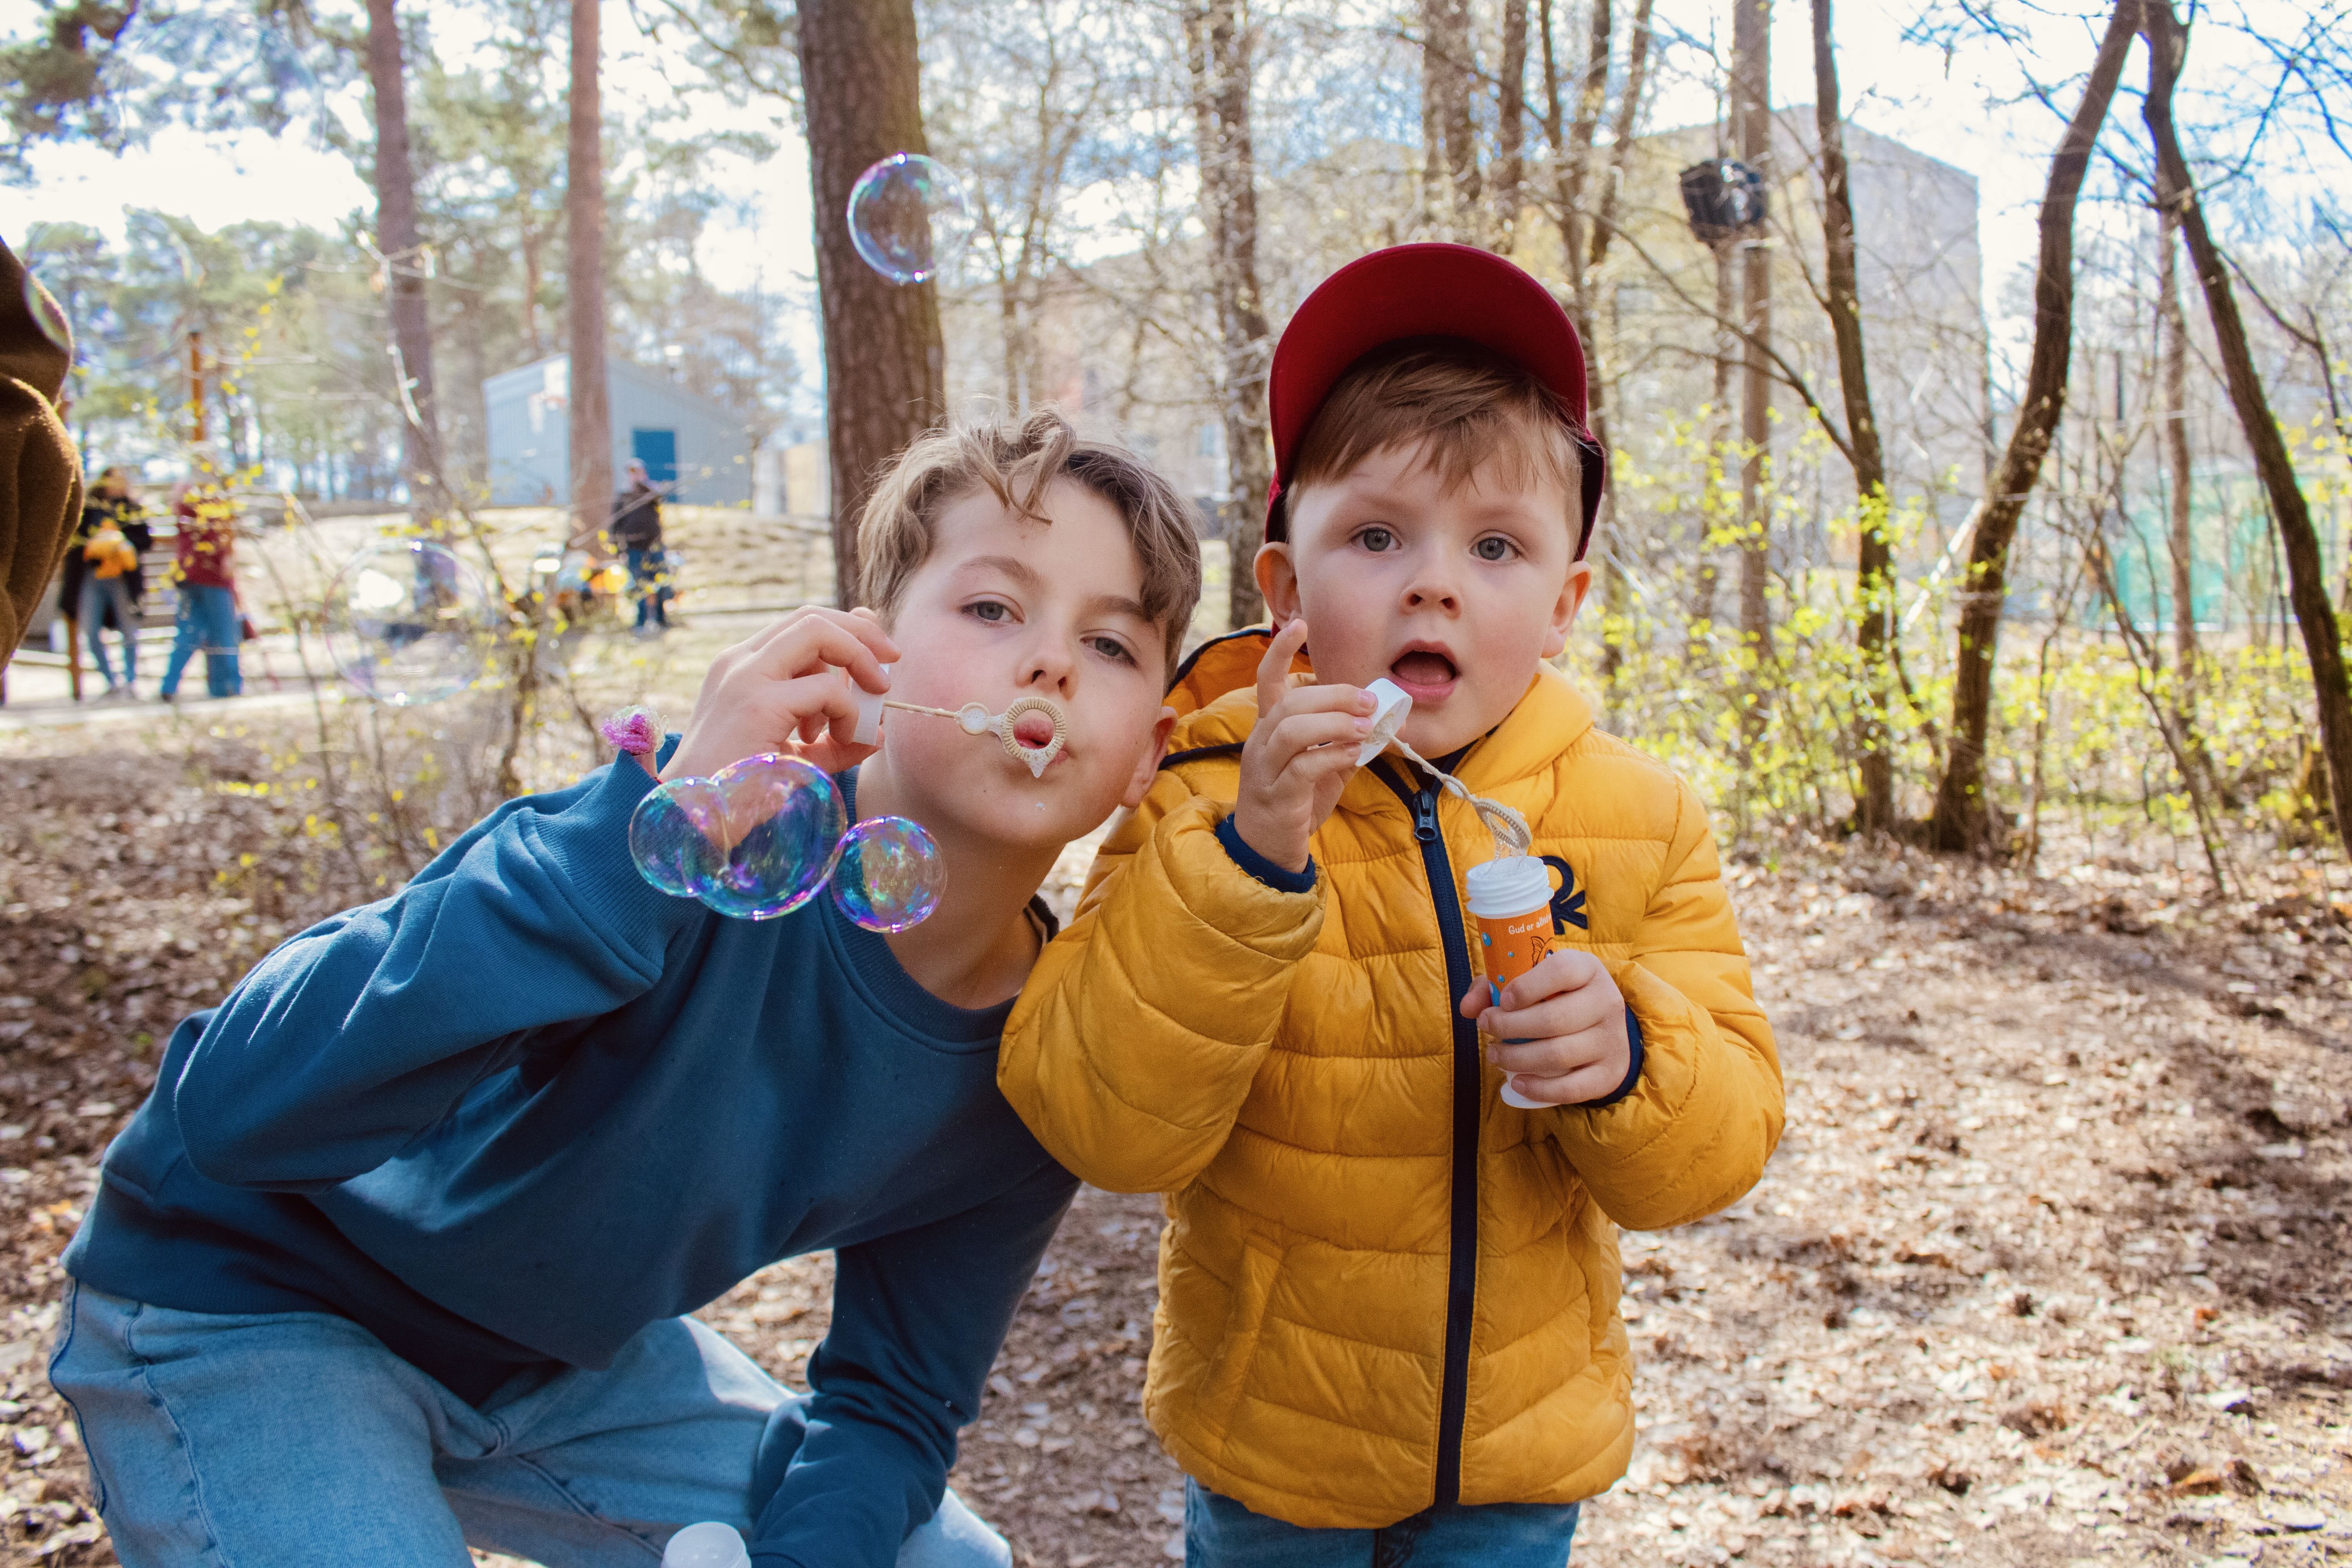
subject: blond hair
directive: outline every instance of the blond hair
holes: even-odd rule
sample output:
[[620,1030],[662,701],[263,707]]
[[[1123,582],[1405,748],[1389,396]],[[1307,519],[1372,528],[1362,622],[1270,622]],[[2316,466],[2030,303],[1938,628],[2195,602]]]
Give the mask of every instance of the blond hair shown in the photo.
[[1566,521],[1582,547],[1585,449],[1559,399],[1528,371],[1503,355],[1461,340],[1423,338],[1388,344],[1351,366],[1334,385],[1299,442],[1281,501],[1283,532],[1297,494],[1316,482],[1343,476],[1371,454],[1393,447],[1421,447],[1421,458],[1449,489],[1467,482],[1484,464],[1496,462],[1498,480],[1516,489],[1553,482],[1567,497]]
[[1138,457],[1111,442],[1083,437],[1062,414],[1049,406],[1016,423],[967,424],[929,431],[911,443],[883,475],[860,516],[856,531],[858,601],[888,617],[896,614],[908,580],[934,549],[938,516],[950,502],[984,490],[1022,518],[1049,522],[1039,508],[1045,491],[1055,479],[1067,478],[1112,505],[1120,514],[1141,568],[1140,604],[1163,637],[1167,669],[1174,669],[1202,588],[1199,547],[1191,510],[1164,478]]

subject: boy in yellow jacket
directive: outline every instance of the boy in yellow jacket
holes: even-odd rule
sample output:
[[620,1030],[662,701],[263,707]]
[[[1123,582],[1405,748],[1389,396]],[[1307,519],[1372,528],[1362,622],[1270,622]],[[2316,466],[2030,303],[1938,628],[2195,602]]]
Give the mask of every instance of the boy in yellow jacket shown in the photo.
[[[1275,625],[1209,644],[1183,669],[1170,700],[1182,716],[1157,784],[1105,843],[1072,931],[1047,949],[1004,1030],[998,1084],[1048,1151],[1097,1186],[1168,1194],[1146,1413],[1188,1478],[1187,1563],[1224,1568],[1390,1563],[1559,1568],[1580,1503],[1622,1475],[1634,1436],[1615,1228],[1681,1225],[1734,1202],[1757,1181],[1781,1129],[1782,1089],[1698,796],[1669,770],[1593,728],[1587,702],[1551,667],[1585,594],[1603,457],[1587,428],[1583,355],[1571,325],[1541,285],[1497,256],[1456,246],[1406,246],[1373,254],[1338,272],[1302,304],[1277,348],[1269,385],[1277,477],[1255,573]],[[1498,851],[1479,816],[1394,749],[1360,768],[1381,677],[1413,699],[1401,740],[1475,792],[1522,813],[1553,876],[1554,952],[1494,999],[1465,941],[1463,877]]]

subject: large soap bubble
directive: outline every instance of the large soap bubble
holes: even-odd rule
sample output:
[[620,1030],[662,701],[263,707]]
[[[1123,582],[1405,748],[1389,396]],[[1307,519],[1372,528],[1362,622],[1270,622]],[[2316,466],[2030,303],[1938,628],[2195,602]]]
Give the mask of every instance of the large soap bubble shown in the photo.
[[678,897],[699,898],[712,886],[723,857],[719,846],[725,837],[727,816],[724,793],[713,779],[687,776],[663,784],[647,794],[632,815],[627,836],[633,861],[646,880],[665,893]]
[[954,263],[969,236],[969,211],[960,180],[941,163],[923,154],[899,153],[872,164],[856,181],[848,204],[847,217],[853,243],[859,256],[875,270],[896,284],[909,285],[924,281]]
[[474,571],[445,546],[422,540],[389,540],[364,550],[345,567],[327,592],[325,631],[331,655],[343,678],[368,696],[394,708],[436,702],[466,690],[485,675],[494,649],[495,626],[490,597]]
[[776,753],[765,753],[742,760],[719,772],[713,781],[724,796],[724,825],[716,869],[698,896],[708,907],[724,915],[757,920],[780,917],[808,900],[833,871],[848,822],[839,792],[828,774],[803,761]]
[[902,816],[879,816],[860,821],[847,834],[832,882],[834,900],[846,916],[861,927],[881,932],[901,932],[929,917],[937,908],[945,884],[945,868],[933,838],[920,825]]
[[291,130],[313,146],[327,146],[336,127],[331,106],[309,56],[327,47],[315,35],[302,36],[289,27],[272,25],[252,8],[195,7],[158,14],[141,5],[110,54],[107,73],[110,83],[126,91],[143,89],[163,94],[205,131],[226,131],[242,124],[257,124],[274,135]]

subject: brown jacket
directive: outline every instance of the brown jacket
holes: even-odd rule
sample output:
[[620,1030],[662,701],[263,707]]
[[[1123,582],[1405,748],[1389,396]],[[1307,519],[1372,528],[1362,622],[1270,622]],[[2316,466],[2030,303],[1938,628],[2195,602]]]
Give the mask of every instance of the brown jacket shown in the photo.
[[6,570],[6,592],[0,603],[0,669],[13,654],[60,560],[81,509],[82,485],[78,457],[55,405],[71,363],[70,350],[49,341],[26,304],[27,277],[20,261],[0,243],[0,563]]

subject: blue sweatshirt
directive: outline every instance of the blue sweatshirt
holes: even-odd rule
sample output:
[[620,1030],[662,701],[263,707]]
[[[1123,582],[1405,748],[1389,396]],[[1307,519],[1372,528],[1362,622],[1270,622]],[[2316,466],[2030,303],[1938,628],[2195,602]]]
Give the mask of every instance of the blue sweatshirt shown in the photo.
[[73,1277],[114,1295],[197,1312],[334,1311],[362,1324],[396,1352],[474,1403],[525,1367],[601,1367],[648,1323],[697,1310],[770,1262],[821,1248],[836,1249],[835,1317],[807,1373],[814,1396],[797,1450],[755,1528],[753,1560],[771,1568],[887,1567],[909,1531],[930,1517],[1017,1303],[1076,1185],[1024,1130],[994,1087],[996,1047],[1010,1004],[972,1012],[949,1005],[912,983],[880,938],[848,922],[826,896],[772,922],[731,921],[646,885],[625,851],[626,821],[652,781],[631,761],[561,792],[510,801],[450,847],[395,897],[328,919],[267,956],[216,1009],[190,1016],[173,1035],[154,1091],[105,1158],[101,1189],[65,1259]]

